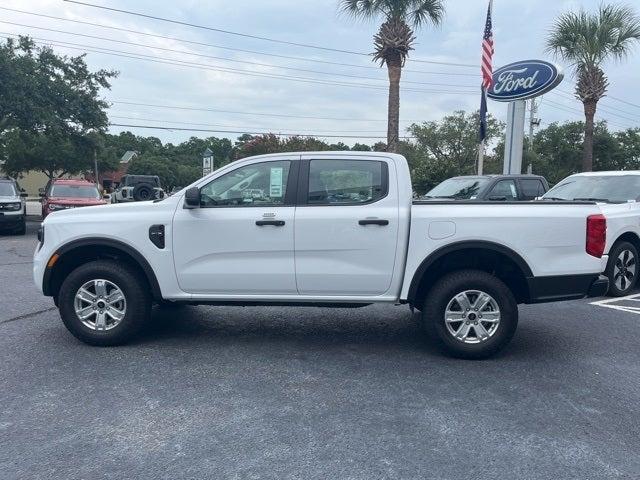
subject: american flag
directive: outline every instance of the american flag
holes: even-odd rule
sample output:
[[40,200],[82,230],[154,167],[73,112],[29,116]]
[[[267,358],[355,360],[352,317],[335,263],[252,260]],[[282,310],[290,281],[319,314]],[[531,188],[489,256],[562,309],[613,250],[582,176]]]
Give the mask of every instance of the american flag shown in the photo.
[[484,142],[487,131],[487,92],[493,84],[493,65],[494,45],[492,27],[492,10],[493,0],[490,0],[483,39],[482,46],[482,61],[481,68],[483,80],[482,79],[480,118],[480,141]]
[[483,79],[482,87],[487,90],[493,85],[493,66],[494,44],[492,28],[492,8],[493,0],[491,0],[489,4],[485,28],[482,45],[482,65],[481,67]]

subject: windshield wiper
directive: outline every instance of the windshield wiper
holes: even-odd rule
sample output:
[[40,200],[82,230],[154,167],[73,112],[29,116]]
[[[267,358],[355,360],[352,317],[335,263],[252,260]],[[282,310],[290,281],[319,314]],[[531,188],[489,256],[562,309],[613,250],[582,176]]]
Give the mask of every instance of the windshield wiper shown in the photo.
[[540,200],[544,200],[561,201],[569,201],[568,199],[556,197],[550,197],[544,196],[540,198],[542,199]]
[[587,201],[598,202],[611,203],[610,200],[602,198],[590,197],[586,197],[582,198],[582,197],[572,199],[575,201]]

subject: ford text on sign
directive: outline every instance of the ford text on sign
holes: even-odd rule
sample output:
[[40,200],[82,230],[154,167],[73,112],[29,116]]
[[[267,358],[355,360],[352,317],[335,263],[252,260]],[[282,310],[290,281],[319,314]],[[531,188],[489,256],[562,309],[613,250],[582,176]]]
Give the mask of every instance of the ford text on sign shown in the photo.
[[508,102],[532,98],[548,92],[560,84],[563,79],[563,74],[560,68],[555,65],[545,61],[537,60],[530,60],[513,63],[505,66],[495,71],[493,75],[493,85],[488,92],[488,96],[494,100]]

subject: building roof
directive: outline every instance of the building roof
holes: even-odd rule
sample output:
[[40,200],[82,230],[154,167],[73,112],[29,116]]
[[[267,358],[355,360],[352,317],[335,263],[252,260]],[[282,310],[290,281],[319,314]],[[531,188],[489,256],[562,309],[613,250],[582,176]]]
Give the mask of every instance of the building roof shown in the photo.
[[125,152],[123,156],[121,158],[120,163],[128,163],[139,154],[135,151],[130,150]]

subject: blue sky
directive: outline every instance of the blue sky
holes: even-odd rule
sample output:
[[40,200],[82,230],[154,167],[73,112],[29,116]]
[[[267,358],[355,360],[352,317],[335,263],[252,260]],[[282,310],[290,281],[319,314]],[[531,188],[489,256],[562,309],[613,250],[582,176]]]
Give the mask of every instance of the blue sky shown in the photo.
[[[3,23],[0,32],[15,34],[29,34],[49,42],[68,42],[83,44],[74,48],[53,47],[62,53],[77,54],[89,46],[157,57],[166,62],[188,62],[200,64],[188,67],[90,52],[86,58],[92,68],[107,68],[121,71],[111,90],[103,93],[111,101],[187,107],[193,110],[163,108],[117,103],[109,110],[112,123],[229,130],[316,133],[327,135],[386,136],[386,69],[376,69],[368,57],[279,44],[151,20],[54,0],[4,0],[0,6],[64,18],[261,53],[248,53],[113,30],[1,10],[1,21],[59,30],[72,33],[53,32]],[[234,0],[186,0],[179,2],[104,0],[86,0],[93,3],[254,35],[359,52],[369,52],[379,21],[364,23],[340,14],[337,0]],[[404,74],[401,101],[401,128],[405,129],[410,123],[437,119],[456,110],[475,110],[479,106],[479,68],[424,63],[409,61]],[[581,7],[596,9],[598,0],[539,2],[494,0],[495,66],[528,58],[550,59],[544,51],[544,36],[559,13]],[[487,4],[481,0],[448,0],[446,19],[440,28],[427,27],[417,32],[418,42],[410,58],[416,60],[477,65]],[[611,81],[610,96],[640,105],[640,48],[636,48],[630,59],[622,65],[611,63],[605,67]],[[551,122],[582,119],[581,104],[571,97],[574,81],[569,71],[559,90],[542,98],[539,116],[545,125]],[[609,120],[612,129],[640,126],[640,109],[609,98],[602,100],[599,118]],[[234,139],[237,134],[131,129],[136,134],[157,136],[164,141],[179,142],[191,136],[227,136]],[[265,75],[293,76],[322,81],[321,85],[219,70],[223,68]],[[272,54],[356,65],[340,66],[262,55]],[[490,112],[503,120],[507,105],[490,102]],[[135,44],[131,45],[77,36],[92,35]],[[342,140],[349,145],[357,141],[373,143],[375,139],[355,138]],[[639,0],[626,0],[640,9]],[[112,126],[113,133],[124,129]]]

